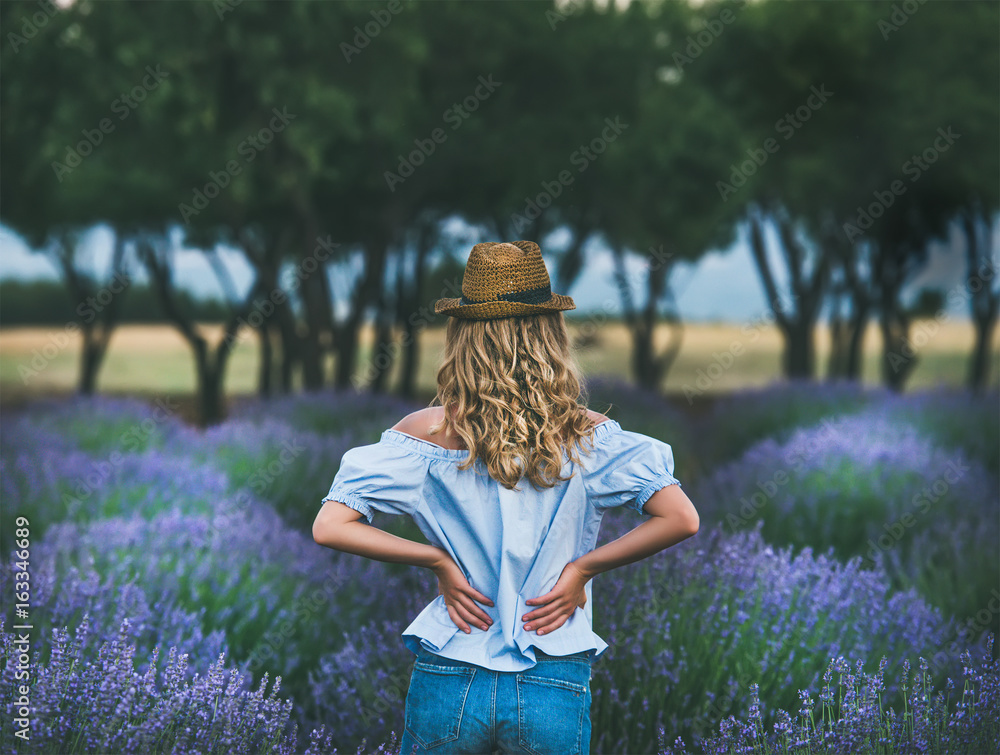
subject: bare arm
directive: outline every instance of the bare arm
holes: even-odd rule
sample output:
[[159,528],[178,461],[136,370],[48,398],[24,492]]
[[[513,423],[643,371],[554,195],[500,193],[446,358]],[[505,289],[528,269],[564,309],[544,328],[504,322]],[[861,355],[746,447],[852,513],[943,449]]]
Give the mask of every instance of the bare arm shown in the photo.
[[471,633],[471,623],[486,631],[494,620],[475,602],[479,601],[492,607],[494,601],[470,585],[463,572],[446,551],[430,544],[420,543],[388,533],[361,521],[363,514],[338,501],[330,500],[322,506],[312,528],[313,538],[318,545],[384,562],[402,563],[431,569],[438,578],[440,594],[444,596],[450,617],[463,632]]
[[700,519],[696,509],[679,484],[671,484],[654,493],[644,505],[644,510],[653,516],[628,533],[585,554],[571,563],[589,579],[599,574],[642,559],[674,545],[696,534],[700,525]]
[[327,501],[321,508],[312,528],[313,537],[317,544],[336,550],[386,562],[401,563],[435,570],[449,557],[446,551],[429,544],[419,543],[388,533],[361,521],[363,514],[337,501]]

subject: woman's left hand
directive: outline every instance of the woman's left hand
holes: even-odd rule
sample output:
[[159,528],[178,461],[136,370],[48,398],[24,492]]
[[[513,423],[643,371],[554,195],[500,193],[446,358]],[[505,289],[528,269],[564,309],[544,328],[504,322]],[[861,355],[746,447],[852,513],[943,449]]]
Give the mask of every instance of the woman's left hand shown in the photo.
[[461,630],[471,634],[469,623],[475,623],[477,627],[485,630],[494,622],[475,601],[481,602],[492,607],[494,602],[470,585],[460,567],[445,551],[444,555],[438,563],[431,567],[439,580],[439,594],[443,595],[450,617]]

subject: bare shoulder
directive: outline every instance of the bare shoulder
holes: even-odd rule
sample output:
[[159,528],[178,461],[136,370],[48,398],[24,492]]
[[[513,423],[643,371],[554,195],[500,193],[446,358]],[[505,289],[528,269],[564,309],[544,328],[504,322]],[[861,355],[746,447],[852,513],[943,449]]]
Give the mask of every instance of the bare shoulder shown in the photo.
[[440,406],[422,408],[403,417],[392,429],[396,430],[447,448],[462,449],[461,441],[446,437],[442,432],[433,435],[429,432],[431,427],[441,422],[444,417],[444,408]]
[[606,421],[610,421],[608,417],[602,414],[592,410],[588,409],[588,416],[595,424],[600,424]]
[[407,433],[426,440],[430,440],[429,433],[429,427],[440,421],[443,416],[443,407],[428,407],[413,412],[407,415],[394,425],[392,429]]

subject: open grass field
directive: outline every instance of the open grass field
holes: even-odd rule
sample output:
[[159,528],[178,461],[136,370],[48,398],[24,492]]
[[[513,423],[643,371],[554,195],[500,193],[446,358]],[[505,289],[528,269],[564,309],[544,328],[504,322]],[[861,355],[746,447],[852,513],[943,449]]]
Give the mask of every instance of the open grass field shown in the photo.
[[[780,377],[782,338],[775,327],[745,328],[738,324],[691,324],[685,324],[681,350],[663,385],[665,393],[683,398],[692,391],[701,391],[704,396],[724,394],[739,388],[765,385]],[[116,330],[98,382],[99,392],[118,394],[135,392],[174,395],[192,394],[196,386],[192,353],[178,332],[169,325],[125,325]],[[30,395],[72,393],[78,372],[80,337],[65,337],[60,329],[40,328],[0,329],[0,392],[5,403],[17,403]],[[963,385],[974,334],[971,324],[964,321],[917,321],[911,335],[918,344],[919,363],[906,389]],[[596,336],[576,351],[584,374],[629,378],[630,343],[626,328],[619,323],[607,323],[596,330]],[[252,333],[243,330],[239,344],[230,359],[226,377],[226,394],[233,397],[252,395],[257,391],[258,341]],[[428,328],[422,331],[418,386],[421,395],[432,395],[444,342],[444,328]],[[876,324],[871,323],[864,339],[864,385],[878,386],[881,337]],[[823,325],[816,330],[818,376],[826,374],[829,351],[829,330]],[[372,328],[364,329],[358,371],[363,376],[371,356]],[[994,335],[991,386],[1000,386],[1000,329]],[[213,343],[221,336],[220,325],[202,325],[202,330]],[[577,343],[582,326],[570,322],[570,331]],[[665,325],[658,335],[661,348],[670,335]],[[938,330],[922,340],[933,324]],[[328,374],[332,374],[334,358],[330,358]]]

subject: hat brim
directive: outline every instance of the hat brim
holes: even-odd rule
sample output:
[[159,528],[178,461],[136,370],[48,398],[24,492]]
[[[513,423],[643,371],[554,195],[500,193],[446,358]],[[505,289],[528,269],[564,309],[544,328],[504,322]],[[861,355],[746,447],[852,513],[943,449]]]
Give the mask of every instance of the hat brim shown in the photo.
[[463,319],[488,319],[539,314],[576,309],[575,304],[571,297],[557,294],[553,294],[550,301],[539,304],[528,304],[519,302],[501,301],[484,302],[476,304],[461,305],[461,298],[448,298],[436,300],[434,308],[435,313]]

